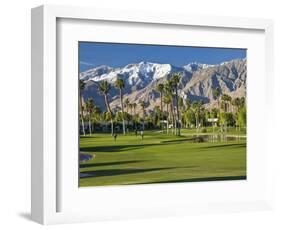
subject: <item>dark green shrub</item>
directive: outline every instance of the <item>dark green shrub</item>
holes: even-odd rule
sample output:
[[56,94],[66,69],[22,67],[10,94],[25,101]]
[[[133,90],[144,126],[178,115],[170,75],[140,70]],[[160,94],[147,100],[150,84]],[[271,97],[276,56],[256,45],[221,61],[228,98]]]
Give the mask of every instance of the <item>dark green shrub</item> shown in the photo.
[[200,131],[203,133],[207,133],[207,130],[208,129],[204,128]]
[[196,137],[192,140],[196,143],[200,143],[205,142],[205,138],[202,136],[198,136]]

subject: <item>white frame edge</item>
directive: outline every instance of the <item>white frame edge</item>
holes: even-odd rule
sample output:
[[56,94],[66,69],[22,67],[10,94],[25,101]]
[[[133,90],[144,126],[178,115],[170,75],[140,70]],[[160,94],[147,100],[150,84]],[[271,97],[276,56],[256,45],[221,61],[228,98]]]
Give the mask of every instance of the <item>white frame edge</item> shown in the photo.
[[[31,162],[32,166],[31,179],[31,214],[32,220],[42,224],[62,223],[68,220],[67,214],[56,212],[56,115],[56,18],[86,19],[148,23],[176,25],[187,25],[213,27],[253,29],[265,30],[266,40],[266,75],[272,78],[272,81],[267,81],[268,87],[274,88],[273,77],[273,21],[266,19],[255,19],[226,17],[183,15],[163,14],[147,12],[125,11],[119,11],[104,9],[45,5],[32,9],[31,55],[32,67],[31,85],[32,95],[31,101],[32,105],[31,117],[32,121],[31,136],[32,141],[31,148]],[[76,218],[70,222],[85,221],[90,221],[95,219],[94,217]],[[269,189],[267,205],[272,205],[272,190]],[[273,98],[273,90],[266,93],[271,94],[266,98]],[[273,109],[274,102],[269,100],[268,105]]]
[[43,126],[42,128],[43,122],[43,25],[43,7],[32,10],[32,16],[31,25],[32,29],[31,40],[32,47],[31,52],[31,60],[32,64],[31,69],[32,74],[31,77],[31,90],[32,88],[31,97],[32,110],[31,113],[31,141],[32,139],[31,148],[31,201],[32,219],[42,224],[43,222],[43,172],[42,168],[44,163],[43,158]]

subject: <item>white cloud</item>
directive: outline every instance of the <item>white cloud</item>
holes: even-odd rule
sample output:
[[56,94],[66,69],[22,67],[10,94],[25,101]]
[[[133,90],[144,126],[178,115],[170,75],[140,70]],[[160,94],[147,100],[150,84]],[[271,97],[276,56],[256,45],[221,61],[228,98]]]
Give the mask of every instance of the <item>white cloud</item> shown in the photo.
[[80,65],[90,66],[94,66],[94,64],[82,61],[80,61]]

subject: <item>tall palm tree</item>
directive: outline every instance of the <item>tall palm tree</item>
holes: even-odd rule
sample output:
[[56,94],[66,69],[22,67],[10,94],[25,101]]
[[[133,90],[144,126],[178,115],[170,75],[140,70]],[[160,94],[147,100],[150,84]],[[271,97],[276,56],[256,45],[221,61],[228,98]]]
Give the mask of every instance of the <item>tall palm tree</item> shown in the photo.
[[180,136],[180,129],[179,122],[180,120],[179,111],[178,94],[178,85],[181,77],[180,74],[176,73],[178,74],[174,74],[171,79],[175,94],[176,106],[177,119],[176,124],[177,135]]
[[202,107],[202,101],[194,101],[192,104],[192,108],[194,111],[196,123],[197,133],[199,132],[199,123]]
[[129,126],[129,115],[128,117],[129,113],[129,106],[130,102],[128,98],[126,98],[124,104],[125,102],[126,112],[126,116],[127,126]]
[[128,109],[130,102],[128,98],[126,98],[125,101],[126,108],[126,112],[129,113]]
[[134,117],[136,114],[136,110],[137,104],[135,103],[132,104],[133,110],[134,111],[133,113]]
[[218,102],[218,109],[219,107],[219,98],[222,92],[221,91],[220,87],[215,87],[217,88],[212,88],[212,93],[214,100],[217,100]]
[[223,100],[224,118],[225,118],[224,121],[224,131],[227,132],[227,124],[226,113],[228,112],[230,103],[232,99],[231,96],[227,95],[228,94],[223,94],[221,97],[222,102]]
[[133,110],[132,112],[133,108],[133,103],[129,103],[129,106],[128,104],[130,111],[131,118],[133,115]]
[[133,114],[133,118],[135,126],[135,130],[137,128],[136,125],[136,116],[135,118],[136,114],[136,109],[137,105],[138,104],[134,103],[132,104],[134,113]]
[[93,130],[95,129],[94,126],[96,121],[101,121],[102,119],[101,114],[102,116],[102,112],[101,110],[98,106],[94,106],[92,114],[93,114],[92,117],[93,121],[92,119]]
[[166,126],[167,130],[167,135],[169,132],[169,114],[170,116],[169,110],[169,106],[171,103],[171,97],[170,97],[166,95],[164,97],[163,103],[164,102],[165,105],[166,103],[166,111],[167,113],[166,122],[167,128]]
[[[219,114],[218,118],[219,116],[220,118],[220,109],[221,111],[220,104],[220,97],[222,92],[220,87],[215,87],[217,88],[213,88],[212,91],[213,96],[214,100],[217,100],[217,107]],[[221,132],[222,130],[222,125],[221,127]]]
[[189,98],[188,97],[185,101],[185,103],[186,109],[190,109],[191,107],[191,102]]
[[212,108],[210,112],[210,116],[212,119],[212,123],[213,135],[213,139],[215,139],[215,119],[217,116],[217,112],[219,111],[215,108]]
[[190,116],[191,102],[189,98],[188,97],[185,101],[185,108],[184,117],[185,127],[187,128],[190,124]]
[[98,88],[99,88],[100,93],[104,96],[105,103],[108,113],[110,117],[111,125],[111,135],[115,134],[114,133],[113,119],[113,115],[109,104],[108,97],[109,90],[111,89],[111,85],[106,81],[101,81]]
[[93,102],[93,98],[89,97],[91,98],[87,98],[89,99],[87,100],[85,106],[86,104],[86,109],[88,113],[88,124],[90,136],[92,133],[92,129],[91,122],[92,114],[94,107]]
[[[163,120],[163,96],[164,88],[164,84],[160,83],[156,86],[158,87],[156,88],[157,90],[160,94],[160,111],[161,109],[160,120],[162,120]],[[163,125],[162,121],[161,122],[161,130],[163,129]]]
[[140,105],[142,109],[142,129],[144,132],[144,123],[145,109],[145,105],[144,101],[140,101]]
[[123,130],[123,134],[126,134],[125,124],[124,113],[123,96],[123,94],[122,90],[125,86],[125,84],[123,80],[124,79],[118,78],[117,79],[115,83],[115,87],[118,89],[119,89],[120,105],[121,105],[122,117]]
[[179,113],[179,126],[181,129],[182,125],[182,116],[184,109],[184,105],[183,98],[181,97],[178,98]]
[[230,104],[232,99],[231,96],[227,95],[228,94],[223,94],[221,98],[222,101],[226,102],[225,105],[224,111],[225,110],[227,113],[229,110]]
[[173,132],[174,134],[175,123],[174,112],[173,95],[173,82],[170,80],[169,80],[165,83],[164,87],[165,97],[169,98],[169,100],[167,100],[171,103],[169,104],[170,106],[170,112],[169,114],[171,118],[173,128]]
[[85,87],[85,83],[81,80],[79,80],[79,89],[80,87],[79,93],[79,97],[80,113],[80,120],[81,118],[82,130],[84,136],[85,134],[84,118],[83,113],[83,106],[82,102],[83,98],[83,91]]
[[132,123],[133,121],[133,103],[129,103],[128,108],[129,106],[130,114],[130,119]]
[[238,98],[233,99],[231,103],[232,103],[232,107],[233,105],[235,109],[234,113],[235,115],[235,121],[236,131],[239,125],[238,120],[238,113],[241,107],[242,103],[241,99],[237,97]]

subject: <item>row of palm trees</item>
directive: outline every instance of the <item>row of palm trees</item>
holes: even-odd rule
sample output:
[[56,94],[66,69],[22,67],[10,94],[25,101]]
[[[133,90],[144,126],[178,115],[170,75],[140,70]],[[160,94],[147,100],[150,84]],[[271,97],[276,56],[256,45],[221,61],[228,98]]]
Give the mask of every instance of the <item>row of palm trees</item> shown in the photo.
[[[183,122],[186,127],[194,123],[198,132],[200,127],[204,126],[207,122],[212,124],[214,130],[215,123],[220,127],[220,131],[226,133],[228,125],[233,126],[239,129],[246,126],[246,106],[244,97],[232,99],[229,95],[223,94],[218,97],[216,101],[217,105],[207,109],[202,101],[195,101],[191,103],[187,99],[186,105],[186,109],[185,109]],[[194,120],[194,122],[191,121]]]
[[[164,132],[164,128],[163,123],[166,122],[166,133],[169,133],[170,129],[170,121],[172,129],[171,130],[172,134],[180,136],[181,134],[181,128],[190,126],[194,119],[194,124],[197,129],[204,124],[204,120],[208,117],[213,119],[216,118],[220,121],[219,124],[221,132],[227,132],[228,123],[230,118],[235,116],[236,124],[246,123],[246,117],[245,97],[232,99],[229,95],[223,93],[219,87],[212,89],[213,98],[216,102],[216,105],[209,109],[205,108],[203,101],[193,101],[192,103],[187,99],[185,102],[179,95],[179,90],[180,74],[173,74],[166,82],[160,83],[156,86],[155,90],[160,94],[160,109],[154,109],[153,113],[158,112],[157,116],[162,132]],[[118,78],[112,85],[106,81],[101,81],[97,86],[101,95],[103,95],[106,109],[106,120],[110,121],[111,127],[111,135],[114,135],[114,117],[122,120],[122,130],[123,134],[126,134],[126,120],[128,127],[130,118],[127,116],[135,117],[134,122],[136,122],[136,117],[140,117],[135,113],[138,105],[141,109],[141,113],[142,131],[145,127],[146,103],[140,100],[139,104],[130,102],[127,97],[123,102],[123,91],[125,87],[124,79]],[[94,114],[101,113],[99,108],[95,106],[92,98],[88,98],[84,105],[82,104],[83,99],[82,95],[85,85],[80,79],[80,116],[82,132],[85,136],[84,116],[85,112],[88,114],[88,128],[90,135],[92,132],[92,128],[91,119]],[[113,113],[109,103],[109,92],[112,86],[119,91],[119,96],[120,110],[115,116]],[[214,131],[214,122],[212,122],[213,128]]]
[[[125,102],[127,113],[128,114],[130,108],[132,115],[132,110],[134,110],[134,115],[136,110],[137,104],[135,103],[130,103],[129,99],[127,97],[124,103],[123,99],[123,90],[125,86],[124,80],[118,77],[114,84],[114,87],[119,90],[119,97],[121,110],[122,128],[123,134],[126,134],[125,114],[124,109],[124,104]],[[113,115],[112,110],[110,106],[108,97],[111,86],[107,81],[101,81],[98,85],[98,89],[101,95],[103,95],[108,117],[110,119],[111,127],[111,135],[115,134],[114,133],[114,126]],[[80,107],[80,117],[83,135],[85,135],[84,114],[83,98],[82,94],[85,87],[85,83],[81,80],[80,81],[80,97],[79,101]],[[91,133],[91,119],[92,111],[94,107],[93,100],[94,99],[90,98],[86,101],[85,106],[85,108],[88,114],[89,120],[88,118],[89,129],[90,135]],[[144,130],[145,104],[143,100],[142,102],[141,100],[140,105],[142,109],[143,116],[143,118],[142,126]]]
[[[163,103],[167,104],[166,105],[167,111],[173,124],[174,129],[174,133],[179,136],[180,136],[180,127],[181,129],[180,120],[179,101],[178,88],[181,76],[179,75],[181,74],[173,74],[169,80],[166,81],[168,82],[163,83],[159,83],[156,88],[156,89],[160,94],[160,108],[161,112],[160,119],[163,120]],[[169,120],[167,117],[166,121],[167,125],[167,133],[169,129]],[[161,124],[161,129],[163,129],[163,121]],[[176,108],[176,111],[174,111],[174,108]]]

